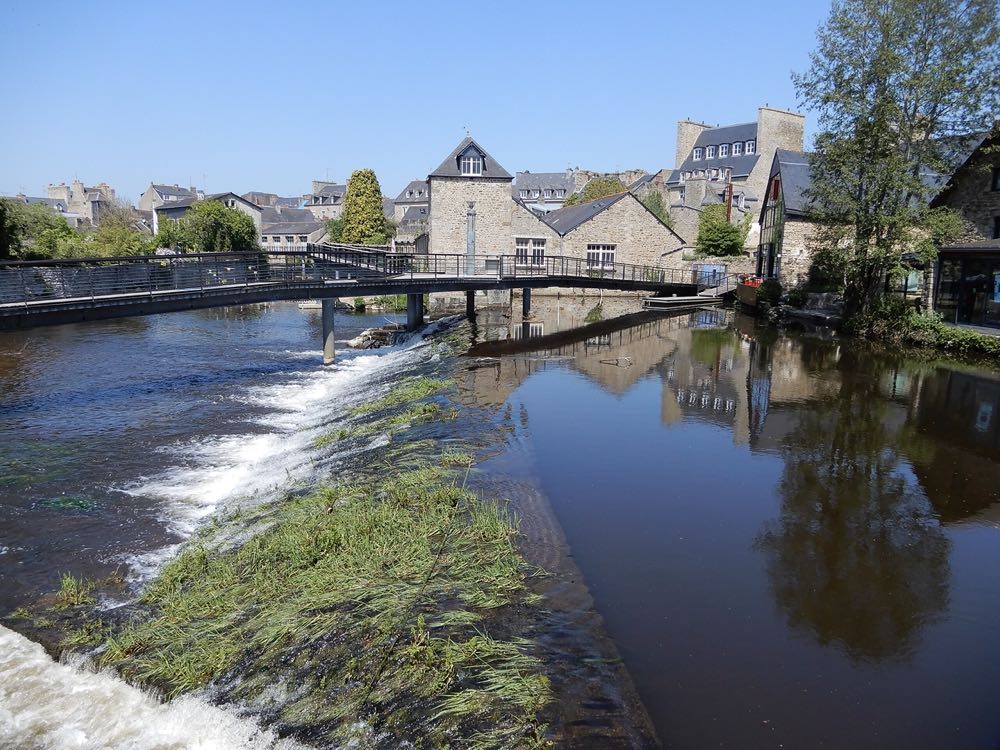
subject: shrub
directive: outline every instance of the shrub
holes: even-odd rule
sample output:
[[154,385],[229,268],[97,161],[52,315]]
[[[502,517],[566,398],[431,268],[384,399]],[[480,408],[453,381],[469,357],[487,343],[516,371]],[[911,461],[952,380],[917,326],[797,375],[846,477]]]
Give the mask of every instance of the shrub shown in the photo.
[[777,305],[780,300],[782,292],[782,288],[779,282],[772,279],[763,282],[757,289],[757,298],[758,302],[765,302],[772,305]]
[[[726,205],[716,204],[704,208],[699,219],[699,226],[696,244],[698,251],[704,255],[715,256],[730,256],[742,254],[744,245],[749,229],[749,221],[745,219],[737,225],[726,220]],[[746,219],[752,215],[748,213]]]
[[359,296],[354,298],[353,302],[354,312],[364,312],[366,308],[366,302],[364,297]]

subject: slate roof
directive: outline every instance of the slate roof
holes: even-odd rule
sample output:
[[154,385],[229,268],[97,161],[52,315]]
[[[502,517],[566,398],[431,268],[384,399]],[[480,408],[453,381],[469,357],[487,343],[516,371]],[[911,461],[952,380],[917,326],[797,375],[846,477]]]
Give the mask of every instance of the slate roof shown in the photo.
[[313,194],[315,195],[334,196],[342,198],[346,193],[347,188],[346,184],[329,184],[323,186],[319,192]]
[[262,227],[269,224],[292,224],[319,223],[308,209],[292,208],[282,207],[263,207],[261,218]]
[[756,153],[749,155],[734,156],[730,154],[724,157],[719,157],[717,148],[715,157],[711,159],[703,158],[699,160],[693,160],[694,148],[705,148],[711,145],[718,146],[724,144],[742,143],[757,139],[757,122],[746,123],[705,129],[699,135],[691,151],[680,165],[672,171],[665,183],[676,184],[680,182],[680,174],[684,171],[693,171],[715,168],[727,167],[732,169],[732,178],[747,177],[756,164],[760,154]]
[[429,177],[462,177],[458,161],[459,157],[469,146],[473,146],[482,156],[484,162],[482,175],[476,177],[488,179],[513,179],[511,175],[501,166],[471,137],[466,137],[436,169],[430,173]]
[[564,198],[574,193],[575,185],[574,177],[566,172],[548,173],[533,173],[529,171],[523,172],[517,172],[512,188],[513,195],[518,196],[520,190],[538,190],[542,192],[539,198],[544,198],[544,190],[565,190]]
[[163,196],[171,195],[181,197],[195,196],[196,192],[190,189],[177,186],[169,185],[152,184],[152,186],[156,192]]
[[653,173],[649,173],[638,179],[628,186],[628,190],[633,192],[644,185],[652,181],[656,175]]
[[323,223],[315,220],[308,222],[288,222],[266,223],[262,224],[261,231],[261,235],[308,235],[323,228]]
[[786,214],[802,216],[807,214],[809,209],[806,192],[811,184],[811,173],[808,153],[777,149],[772,164],[771,177],[780,172]]
[[[398,195],[395,200],[395,203],[427,203],[429,199],[429,186],[427,180],[411,180],[406,186]],[[406,195],[412,191],[412,196]]]
[[945,156],[951,170],[949,175],[941,175],[930,172],[921,175],[922,180],[929,187],[940,189],[938,193],[929,204],[933,207],[938,205],[950,191],[953,186],[952,179],[957,172],[968,164],[980,148],[992,141],[1000,140],[996,138],[990,138],[989,133],[983,132],[949,138],[944,145]]
[[630,194],[627,191],[605,197],[592,201],[558,209],[539,217],[541,221],[557,232],[560,236],[564,236]]
[[167,211],[174,209],[182,208],[186,209],[189,208],[198,201],[196,195],[166,202],[158,206],[156,206],[154,210],[158,212]]
[[35,197],[25,196],[23,200],[25,204],[29,204],[43,203],[61,212],[67,212],[67,203],[61,199],[57,199],[44,197]]

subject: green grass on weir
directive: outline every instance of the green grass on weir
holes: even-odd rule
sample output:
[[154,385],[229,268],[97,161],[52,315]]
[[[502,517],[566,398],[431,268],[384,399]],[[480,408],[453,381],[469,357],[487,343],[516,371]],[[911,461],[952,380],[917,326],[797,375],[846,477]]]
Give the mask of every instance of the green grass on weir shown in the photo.
[[[281,500],[246,522],[266,521],[261,531],[238,546],[214,547],[207,533],[166,566],[141,597],[147,615],[113,629],[101,658],[101,666],[114,666],[125,678],[161,688],[169,697],[213,683],[226,686],[224,696],[265,713],[270,720],[311,738],[382,747],[412,740],[416,747],[525,748],[548,746],[538,712],[552,699],[544,667],[509,616],[537,607],[539,598],[526,589],[526,578],[536,573],[518,553],[516,525],[501,506],[481,499],[463,486],[474,459],[467,454],[450,450],[433,465],[424,460],[409,460],[401,474],[325,486],[308,496]],[[397,406],[440,392],[450,381],[419,378],[406,381],[381,400],[377,408]],[[439,403],[414,404],[375,423],[392,429],[442,415]],[[82,643],[96,629],[73,634]]]

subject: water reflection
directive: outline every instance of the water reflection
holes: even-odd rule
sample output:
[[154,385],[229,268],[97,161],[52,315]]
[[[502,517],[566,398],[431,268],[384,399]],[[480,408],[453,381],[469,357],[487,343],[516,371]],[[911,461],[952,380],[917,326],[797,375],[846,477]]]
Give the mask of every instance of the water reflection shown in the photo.
[[[775,441],[785,461],[780,484],[781,518],[768,524],[758,540],[758,548],[765,553],[773,595],[792,628],[810,630],[822,645],[837,644],[854,660],[904,659],[912,655],[922,626],[948,608],[949,544],[930,501],[906,468],[906,449],[914,437],[906,427],[906,408],[881,394],[883,368],[878,360],[849,350],[841,352],[834,369],[840,384],[834,397],[799,404],[786,415],[774,403],[756,441]],[[835,346],[802,346],[802,353],[832,352]],[[807,372],[805,359],[797,372]]]
[[485,404],[505,402],[531,427],[517,431],[515,457],[524,457],[556,511],[574,553],[665,744],[672,747],[979,747],[1000,731],[991,687],[1000,671],[1000,581],[994,573],[1000,563],[1000,377],[995,373],[923,362],[843,340],[788,334],[751,319],[720,310],[653,315],[632,313],[587,324],[587,303],[575,308],[535,297],[537,336],[513,333],[522,320],[501,317],[473,348],[463,390],[468,401]]

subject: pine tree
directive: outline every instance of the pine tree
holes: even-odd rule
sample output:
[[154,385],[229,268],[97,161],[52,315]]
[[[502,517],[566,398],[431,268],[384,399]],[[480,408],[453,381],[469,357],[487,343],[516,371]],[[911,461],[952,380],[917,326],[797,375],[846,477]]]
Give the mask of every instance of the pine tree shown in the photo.
[[387,244],[392,234],[392,228],[384,214],[381,188],[373,169],[362,169],[354,172],[348,180],[342,215],[341,241],[348,244],[379,245]]

